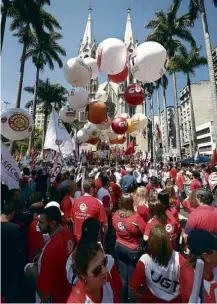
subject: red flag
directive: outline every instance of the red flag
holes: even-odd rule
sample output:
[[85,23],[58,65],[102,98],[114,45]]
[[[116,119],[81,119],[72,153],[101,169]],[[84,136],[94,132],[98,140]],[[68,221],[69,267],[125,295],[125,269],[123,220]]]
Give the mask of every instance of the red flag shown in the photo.
[[134,146],[135,148],[135,144],[134,141],[131,141],[128,145],[125,151],[125,155],[130,155],[134,153],[135,151]]
[[215,166],[217,162],[217,149],[214,149],[212,155],[212,165]]

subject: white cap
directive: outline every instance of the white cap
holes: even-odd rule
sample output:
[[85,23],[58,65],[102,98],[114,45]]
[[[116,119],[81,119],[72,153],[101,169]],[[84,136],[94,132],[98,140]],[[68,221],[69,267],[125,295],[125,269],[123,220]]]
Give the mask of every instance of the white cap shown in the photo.
[[61,216],[65,215],[64,214],[61,210],[60,208],[60,204],[54,201],[52,201],[48,203],[45,207],[45,209],[49,207],[55,206],[56,207],[60,210]]

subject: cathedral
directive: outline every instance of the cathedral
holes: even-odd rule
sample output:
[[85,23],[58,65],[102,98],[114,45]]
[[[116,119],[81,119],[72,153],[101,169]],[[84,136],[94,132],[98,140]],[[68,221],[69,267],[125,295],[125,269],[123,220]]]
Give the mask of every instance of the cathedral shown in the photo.
[[[112,118],[116,117],[122,113],[127,113],[131,116],[136,113],[141,113],[145,114],[145,99],[142,105],[135,107],[128,106],[124,99],[124,92],[127,85],[132,83],[136,83],[136,81],[129,72],[127,80],[120,84],[115,84],[117,83],[107,81],[103,83],[99,83],[98,79],[91,80],[91,82],[87,88],[89,92],[89,96],[90,100],[94,100],[97,92],[101,92],[105,91],[108,95],[108,99],[106,102],[108,109],[108,115]],[[89,11],[88,18],[83,38],[80,43],[78,56],[82,58],[90,57],[95,58],[96,54],[96,50],[98,45],[96,41],[93,37],[92,30],[92,9],[90,6]],[[125,30],[124,38],[124,42],[127,47],[129,55],[134,51],[138,44],[135,40],[133,35],[131,15],[131,10],[129,7],[127,10],[127,20]],[[148,152],[148,142],[147,137],[143,131],[136,138],[136,151],[141,151]],[[86,114],[81,112],[79,116],[80,116],[80,121],[85,120]],[[126,141],[129,142],[129,137]]]

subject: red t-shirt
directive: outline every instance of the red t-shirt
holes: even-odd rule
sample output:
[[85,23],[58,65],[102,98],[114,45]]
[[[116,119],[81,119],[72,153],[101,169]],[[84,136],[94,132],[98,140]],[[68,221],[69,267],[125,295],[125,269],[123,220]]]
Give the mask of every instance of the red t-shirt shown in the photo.
[[192,207],[191,206],[189,200],[184,200],[182,203],[183,206],[185,210],[189,213],[190,213],[195,210],[197,209]]
[[60,207],[62,211],[64,214],[63,216],[65,220],[69,220],[67,219],[71,218],[72,208],[72,203],[71,199],[69,195],[65,195],[62,201],[61,202]]
[[28,242],[29,258],[29,262],[33,262],[34,257],[41,251],[44,245],[43,236],[41,232],[37,230],[38,219],[34,220],[33,220],[28,229]]
[[93,293],[89,293],[86,289],[82,280],[78,280],[75,287],[73,288],[69,297],[66,303],[120,303],[120,295],[122,288],[122,284],[119,273],[118,272],[115,265],[114,265],[111,270],[109,275],[109,272],[107,276],[107,281],[105,285],[102,288],[101,297],[100,302],[96,300]]
[[[184,302],[182,303],[187,303],[189,299],[186,302],[186,298],[185,296],[185,301],[183,301],[182,292],[184,288],[185,290],[187,283],[188,285],[188,278],[186,275],[186,281],[180,281],[180,295],[174,299],[170,302],[163,301],[162,299],[158,298],[152,293],[148,287],[146,280],[145,270],[145,266],[144,263],[139,260],[137,264],[134,272],[131,278],[130,285],[130,286],[137,294],[141,294],[141,285],[144,285],[145,292],[142,298],[139,299],[139,302],[144,303],[179,303]],[[184,276],[186,271],[184,266],[185,264],[185,260],[183,256],[179,254],[180,274],[182,277],[184,272]],[[183,292],[184,295],[187,292]]]
[[176,168],[172,168],[170,171],[170,177],[175,180],[177,175],[177,171],[178,172]]
[[[175,217],[171,216],[172,215],[167,214],[167,223],[164,225],[166,230],[168,233],[174,249],[176,248],[176,240],[180,233],[181,233],[181,229],[180,225]],[[146,228],[144,234],[144,235],[149,237],[152,227],[158,224],[160,224],[157,219],[153,218],[147,223]]]
[[[140,239],[141,233],[143,234],[145,230],[146,224],[146,223],[142,217],[137,213],[136,213],[131,216],[126,218],[122,217],[119,216],[118,211],[114,214],[113,219],[113,226],[116,231],[117,242],[126,247],[135,250],[137,249],[140,243]],[[134,225],[131,223],[136,223],[134,224],[138,225],[139,229]]]
[[74,233],[77,239],[80,240],[82,231],[82,226],[84,221],[88,218],[94,218],[98,219],[100,223],[103,223],[107,221],[107,217],[104,208],[103,204],[97,199],[90,195],[85,194],[85,195],[75,199],[74,204],[72,208],[72,219],[74,223]]
[[199,183],[201,182],[196,179],[195,179],[191,182],[190,189],[191,191],[196,190],[202,187],[201,183]]
[[67,260],[69,256],[72,252],[75,244],[74,243],[73,233],[67,228],[63,228],[60,232],[55,234],[47,244],[44,249],[41,260],[41,265],[39,277],[37,284],[37,288],[41,293],[47,297],[50,295],[52,296],[52,303],[65,303],[71,291],[71,284],[68,282],[65,268]]
[[109,190],[111,197],[113,205],[113,207],[116,207],[118,205],[118,201],[121,194],[121,189],[116,183],[112,182],[110,184]]
[[188,220],[186,224],[185,231],[186,234],[189,234],[190,231],[194,229],[200,229],[205,230],[211,232],[217,233],[217,208],[212,206],[207,206],[203,205],[205,206],[200,206],[195,209],[194,211],[189,214]]
[[145,222],[147,223],[149,221],[150,217],[149,212],[149,208],[145,205],[138,205],[137,208],[137,213],[142,216]]

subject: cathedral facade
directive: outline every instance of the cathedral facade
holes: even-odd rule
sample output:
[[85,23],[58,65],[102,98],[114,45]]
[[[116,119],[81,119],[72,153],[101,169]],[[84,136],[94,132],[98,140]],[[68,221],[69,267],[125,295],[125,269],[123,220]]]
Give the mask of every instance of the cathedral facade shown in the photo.
[[[127,84],[136,83],[136,81],[130,73],[127,78],[122,84],[117,84],[113,82],[108,82],[100,83],[98,78],[91,81],[87,88],[89,92],[89,96],[90,100],[94,100],[97,92],[101,92],[105,91],[108,95],[108,99],[106,103],[108,108],[108,115],[112,118],[116,117],[123,113],[127,113],[131,116],[136,113],[142,113],[146,115],[145,110],[145,99],[143,104],[136,107],[129,106],[124,99],[124,94],[125,88],[129,85]],[[96,50],[98,45],[95,39],[93,39],[92,28],[92,8],[89,8],[88,18],[83,38],[80,43],[78,56],[82,58],[90,57],[95,58],[96,56]],[[134,38],[132,29],[131,10],[129,7],[127,10],[127,20],[125,29],[124,40],[128,50],[128,55],[132,54],[138,43]],[[136,150],[139,151],[148,152],[148,140],[146,136],[147,132],[141,132],[136,138]],[[79,116],[81,121],[85,119],[85,113],[81,112]],[[127,144],[130,140],[130,138],[127,138]]]

